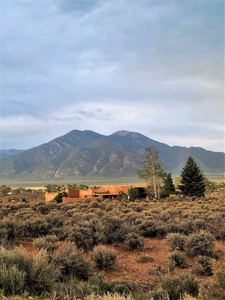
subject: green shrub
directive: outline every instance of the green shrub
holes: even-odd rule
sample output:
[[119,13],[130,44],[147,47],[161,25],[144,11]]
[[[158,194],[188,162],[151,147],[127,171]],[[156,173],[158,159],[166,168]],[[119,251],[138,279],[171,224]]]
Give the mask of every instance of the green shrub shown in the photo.
[[170,300],[169,296],[167,291],[160,289],[159,290],[151,292],[150,295],[150,300]]
[[55,196],[53,200],[54,200],[58,203],[61,203],[62,202],[62,198],[64,197],[68,197],[68,195],[65,191],[63,192],[59,192],[58,195]]
[[172,249],[173,250],[178,250],[183,251],[184,249],[185,243],[187,238],[188,237],[184,235],[179,233],[169,233],[166,237],[168,243]]
[[165,191],[161,191],[160,198],[165,198],[170,197],[168,196],[172,193],[169,191],[163,190]]
[[13,265],[8,267],[4,263],[1,265],[0,272],[0,287],[4,292],[6,296],[19,294],[24,291],[25,286],[25,282],[26,272],[19,270],[17,266]]
[[213,282],[209,287],[207,291],[207,295],[205,299],[210,300],[224,300],[225,298],[225,263],[223,262],[217,262],[215,261],[212,263],[213,267]]
[[44,293],[49,293],[52,289],[56,278],[56,271],[49,262],[49,257],[47,253],[44,249],[41,249],[37,254],[32,257],[32,264],[30,272],[28,281],[32,291],[36,292],[34,293],[40,295]]
[[108,293],[113,293],[114,283],[106,281],[103,275],[101,274],[95,274],[89,279],[88,283],[91,288],[93,293],[95,293],[95,295],[101,295],[101,296]]
[[94,248],[92,254],[92,258],[96,264],[99,269],[108,269],[113,267],[115,263],[116,259],[116,254],[114,250],[110,247],[103,245],[99,245]]
[[103,295],[107,293],[112,292],[112,287],[113,287],[112,283],[109,282],[105,280],[105,279],[102,273],[97,273],[95,274],[89,278],[88,283],[88,284],[91,288],[92,292],[96,294],[97,295]]
[[55,285],[54,291],[52,294],[50,299],[60,299],[73,300],[78,298],[76,297],[82,298],[92,293],[91,289],[88,294],[86,290],[84,291],[83,287],[79,280],[76,278],[70,277],[65,280],[61,282],[62,281],[57,282]]
[[119,195],[119,199],[120,201],[127,200],[128,196],[126,193],[122,192],[120,192]]
[[75,244],[70,242],[68,242],[63,250],[59,253],[53,257],[53,261],[56,266],[60,269],[61,277],[66,276],[73,276],[79,279],[88,279],[88,278],[91,274],[91,270],[90,266],[84,259],[82,251],[78,250]]
[[178,300],[182,297],[185,293],[191,296],[197,296],[199,291],[199,287],[198,283],[192,275],[188,274],[186,275],[182,275],[178,277],[172,277],[166,276],[163,280],[162,278],[161,288],[167,292],[169,296],[169,299]]
[[115,293],[111,294],[107,293],[102,296],[97,296],[93,294],[92,294],[86,299],[89,300],[134,300],[134,298],[130,295],[126,295],[128,296],[121,295],[117,293],[113,294]]
[[[56,285],[55,290],[53,294],[51,299],[65,299],[69,300],[80,299],[104,299],[106,294],[108,295],[110,294],[119,296],[120,294],[127,295],[131,292],[127,284],[114,282],[106,282],[102,274],[96,274],[91,276],[88,281],[78,281],[78,279],[72,277],[67,280],[63,282],[58,282]],[[130,299],[128,295],[126,299]]]
[[1,245],[8,244],[6,243],[11,243],[15,238],[15,222],[13,218],[8,217],[4,217],[1,221],[0,226],[0,233]]
[[119,217],[109,217],[104,220],[105,225],[105,231],[106,243],[110,244],[115,243],[123,243],[127,235],[127,234],[131,232],[131,228],[128,223],[123,220]]
[[112,290],[113,290],[113,294],[126,295],[130,294],[130,292],[131,292],[129,288],[126,284],[122,283],[115,283],[115,284]]
[[5,248],[1,248],[0,255],[0,265],[5,265],[8,269],[14,265],[17,266],[18,270],[26,272],[26,274],[29,274],[32,266],[32,260],[27,254],[24,249],[20,248],[16,248],[12,250],[6,250]]
[[195,270],[196,274],[198,275],[205,276],[209,276],[213,275],[212,266],[212,259],[210,257],[206,256],[198,256],[196,259],[196,260],[200,265],[200,267]]
[[34,243],[35,248],[39,249],[37,250],[45,249],[48,253],[52,253],[54,250],[58,248],[58,245],[55,243],[58,242],[58,239],[56,235],[48,235],[48,236],[35,239],[33,245]]
[[144,245],[143,240],[138,234],[134,233],[129,233],[126,238],[124,242],[124,246],[126,250],[132,251],[133,250],[138,250],[136,249],[140,250],[143,249]]
[[140,229],[142,236],[147,237],[156,237],[157,235],[157,230],[156,223],[154,221],[150,220],[146,220],[140,225]]
[[104,243],[106,240],[105,234],[104,230],[105,230],[104,226],[101,220],[95,217],[88,220],[81,221],[77,224],[71,227],[69,231],[69,235],[68,238],[71,242],[75,242],[76,245],[78,249],[83,249],[84,251],[88,251],[92,250],[94,246]]
[[182,283],[180,277],[169,277],[169,276],[162,279],[161,288],[168,293],[169,299],[178,300],[180,300],[180,298],[184,293],[185,291]]
[[42,215],[40,216],[37,214],[33,215],[33,216],[26,220],[24,227],[24,237],[26,237],[39,238],[37,237],[48,235],[51,230],[51,223],[50,225],[47,221],[46,216]]
[[182,268],[187,268],[186,258],[185,257],[184,253],[181,252],[177,250],[173,251],[169,256],[169,263],[173,265],[174,266],[176,266]]
[[94,241],[93,241],[91,229],[87,224],[89,222],[83,222],[83,226],[82,224],[77,224],[69,229],[68,241],[75,242],[75,243],[78,249],[81,249],[85,251],[89,251],[93,249],[94,245]]
[[191,296],[196,297],[198,296],[199,290],[199,285],[198,283],[192,274],[185,274],[180,276],[182,284],[184,288],[185,293]]
[[[23,292],[27,291],[38,295],[48,293],[52,290],[55,279],[55,275],[51,265],[49,264],[49,260],[48,256],[44,250],[39,251],[35,256],[29,257],[26,251],[22,249],[18,248],[11,250],[7,250],[2,248],[0,252],[0,265],[4,266],[1,271],[0,280],[0,286],[4,291],[6,290],[10,294],[17,292]],[[11,293],[9,288],[11,284]]]
[[150,220],[145,220],[139,225],[139,229],[140,233],[143,237],[158,237],[162,238],[163,237],[167,234],[168,230],[168,229],[164,221],[158,219],[154,220]]
[[200,255],[203,256],[207,256],[212,257],[214,254],[214,238],[212,234],[205,232],[201,232],[203,233],[194,233],[187,237],[186,243],[185,246],[186,253],[191,257],[195,257]]
[[139,189],[137,188],[131,188],[128,190],[129,200],[132,201],[136,199],[140,198],[141,194]]

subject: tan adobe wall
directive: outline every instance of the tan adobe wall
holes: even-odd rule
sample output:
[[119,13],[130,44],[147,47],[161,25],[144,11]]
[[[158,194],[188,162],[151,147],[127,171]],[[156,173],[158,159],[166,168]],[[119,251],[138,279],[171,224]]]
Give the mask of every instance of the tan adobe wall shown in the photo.
[[56,196],[58,195],[58,192],[45,192],[45,202],[47,202],[52,201],[55,197]]
[[104,193],[108,192],[110,194],[114,194],[119,195],[120,192],[123,192],[127,194],[129,189],[133,186],[129,185],[113,185],[111,186],[102,186],[98,189],[94,189],[94,193],[96,193],[96,194],[104,192]]
[[68,191],[68,198],[88,198],[92,197],[92,189],[84,190],[77,189],[75,190],[69,188]]
[[78,191],[80,192],[80,198],[91,198],[92,196],[92,189],[87,189],[89,190],[82,190]]

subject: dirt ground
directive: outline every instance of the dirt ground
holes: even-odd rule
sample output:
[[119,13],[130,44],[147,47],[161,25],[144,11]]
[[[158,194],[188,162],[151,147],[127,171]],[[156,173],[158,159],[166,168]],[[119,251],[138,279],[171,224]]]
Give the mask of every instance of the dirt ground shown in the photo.
[[[127,251],[121,246],[112,246],[116,252],[117,259],[114,268],[106,271],[101,271],[107,281],[114,282],[124,282],[137,285],[148,288],[153,288],[160,282],[160,278],[169,271],[171,272],[168,261],[168,257],[171,253],[171,249],[166,240],[157,238],[144,238],[144,250]],[[188,267],[185,270],[177,267],[172,271],[172,275],[179,275],[191,272],[196,267],[196,263],[193,259],[187,258]],[[220,256],[223,261],[225,261],[225,241],[215,241],[215,252]],[[16,246],[22,246],[28,250],[31,254],[36,252],[32,242],[18,241]],[[212,281],[212,277],[196,277],[200,284],[201,285],[207,285]],[[138,260],[144,256],[151,257],[151,261],[142,263]],[[85,259],[91,263],[93,263],[88,252],[85,256]],[[100,271],[94,268],[94,271],[98,272]],[[55,251],[60,251],[60,247]]]
[[[171,252],[171,250],[167,243],[166,239],[144,239],[144,250],[140,251],[126,251],[121,247],[115,248],[117,253],[117,261],[115,266],[112,270],[103,272],[105,278],[109,281],[115,281],[126,282],[135,284],[140,285],[144,287],[153,287],[157,285],[160,281],[161,276],[171,270],[169,268],[168,257]],[[180,275],[189,272],[195,268],[196,264],[193,259],[188,259],[188,269],[175,268],[172,273],[174,275]],[[215,246],[215,251],[219,254],[221,258],[225,261],[225,243],[216,241]],[[212,277],[197,277],[197,279],[201,285],[207,285],[212,281]],[[147,256],[152,258],[151,262],[141,263],[140,264],[139,259],[144,256]]]

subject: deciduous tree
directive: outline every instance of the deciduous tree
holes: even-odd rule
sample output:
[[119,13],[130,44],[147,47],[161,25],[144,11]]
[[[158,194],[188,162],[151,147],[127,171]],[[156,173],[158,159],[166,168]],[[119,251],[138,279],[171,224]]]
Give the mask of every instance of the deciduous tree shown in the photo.
[[146,151],[142,164],[143,164],[143,169],[139,170],[138,169],[138,173],[139,177],[145,180],[148,186],[149,190],[153,190],[154,197],[157,199],[160,197],[160,190],[163,180],[164,173],[162,164],[159,157],[158,151],[156,148],[152,147],[147,147],[145,151]]

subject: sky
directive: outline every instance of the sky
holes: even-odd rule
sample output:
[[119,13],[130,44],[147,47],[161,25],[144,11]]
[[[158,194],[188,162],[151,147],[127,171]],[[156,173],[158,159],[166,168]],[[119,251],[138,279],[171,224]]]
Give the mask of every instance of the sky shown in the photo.
[[150,138],[172,146],[199,147],[218,152],[225,152],[224,138],[225,122],[224,85],[224,0],[117,0],[113,1],[109,0],[0,0],[1,38],[0,101],[0,149],[28,149],[48,142],[73,130],[91,130],[104,135],[109,135],[119,130],[138,132]]

